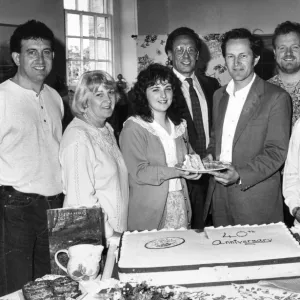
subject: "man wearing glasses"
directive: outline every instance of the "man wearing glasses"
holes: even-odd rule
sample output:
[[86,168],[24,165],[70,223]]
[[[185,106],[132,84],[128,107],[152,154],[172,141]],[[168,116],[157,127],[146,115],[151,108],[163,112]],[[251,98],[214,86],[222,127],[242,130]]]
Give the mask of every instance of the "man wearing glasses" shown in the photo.
[[[202,42],[198,35],[191,29],[186,27],[182,27],[174,30],[168,37],[165,48],[165,51],[173,67],[173,71],[179,79],[181,83],[174,92],[180,111],[182,118],[186,120],[189,136],[189,141],[195,151],[203,159],[206,155],[206,151],[209,141],[209,135],[211,127],[212,97],[214,92],[219,88],[219,84],[216,79],[208,77],[203,74],[195,74],[197,61],[198,60]],[[204,175],[197,181],[188,181],[188,185],[192,208],[192,222],[191,227],[194,229],[201,229],[204,227],[203,214],[203,210],[208,183],[208,176]]]

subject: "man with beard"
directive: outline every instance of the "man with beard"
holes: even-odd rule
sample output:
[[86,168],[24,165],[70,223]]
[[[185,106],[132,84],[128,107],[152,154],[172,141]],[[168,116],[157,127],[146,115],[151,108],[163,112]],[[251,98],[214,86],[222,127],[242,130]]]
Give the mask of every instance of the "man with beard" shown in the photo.
[[292,98],[293,106],[292,124],[293,126],[300,115],[300,24],[293,22],[287,21],[280,24],[275,29],[272,41],[274,52],[275,57],[277,66],[278,74],[273,77],[268,81],[279,86],[286,90]]
[[264,81],[254,73],[254,67],[259,60],[262,48],[262,41],[252,34],[248,29],[238,28],[225,33],[223,37],[221,47],[225,62],[232,79],[227,86],[223,86],[215,92],[213,106],[213,127],[209,146],[207,150],[208,154],[206,159],[210,161],[214,159],[229,162],[227,169],[223,171],[211,172],[213,176],[210,180],[205,209],[205,217],[211,208],[214,226],[220,226],[254,224],[260,224],[283,221],[283,206],[280,170],[285,161],[289,142],[292,106],[289,94],[281,88]]
[[62,132],[63,102],[58,93],[44,82],[52,68],[54,53],[54,34],[45,24],[35,20],[31,20],[17,27],[11,37],[10,42],[10,49],[12,58],[17,68],[15,76],[0,84],[0,267],[0,296],[18,290],[27,282],[51,273],[46,209],[62,207],[63,199],[61,173],[58,155]]
[[[200,73],[196,73],[196,65],[198,60],[202,42],[198,35],[192,29],[185,27],[180,27],[170,33],[166,42],[165,51],[173,67],[173,71],[178,78],[178,84],[174,91],[181,117],[187,121],[187,126],[190,144],[196,153],[203,159],[206,155],[206,150],[209,140],[211,127],[212,97],[214,92],[219,88],[219,84],[217,80]],[[203,229],[204,225],[203,218],[203,211],[208,183],[209,176],[205,174],[198,180],[187,180],[192,210],[192,216],[191,227],[194,229]]]

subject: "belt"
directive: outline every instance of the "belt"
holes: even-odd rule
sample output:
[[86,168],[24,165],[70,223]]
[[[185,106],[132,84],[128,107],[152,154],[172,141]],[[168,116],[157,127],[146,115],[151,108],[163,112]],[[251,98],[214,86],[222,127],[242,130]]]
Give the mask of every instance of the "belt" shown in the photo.
[[15,189],[11,186],[0,186],[0,190],[3,192],[7,192],[16,195],[24,196],[25,195],[29,197],[38,197],[38,196],[46,198],[50,200],[53,200],[58,196],[62,195],[62,193],[56,195],[50,196],[46,196],[34,193],[24,193],[19,191]]

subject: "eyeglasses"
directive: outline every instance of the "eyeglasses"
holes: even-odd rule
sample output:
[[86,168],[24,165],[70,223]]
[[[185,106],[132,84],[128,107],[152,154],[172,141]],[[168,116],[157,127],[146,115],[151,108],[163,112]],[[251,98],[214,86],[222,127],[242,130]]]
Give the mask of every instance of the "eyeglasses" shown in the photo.
[[187,53],[191,56],[196,56],[198,52],[198,50],[194,47],[190,47],[190,46],[188,47],[184,45],[180,45],[176,47],[174,51],[176,56],[180,57],[184,55],[185,51],[187,51]]

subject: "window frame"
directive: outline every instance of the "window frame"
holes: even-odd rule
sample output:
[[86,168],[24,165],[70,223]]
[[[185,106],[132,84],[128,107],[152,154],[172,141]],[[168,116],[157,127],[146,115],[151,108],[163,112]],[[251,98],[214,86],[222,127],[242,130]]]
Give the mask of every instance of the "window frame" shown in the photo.
[[[71,9],[64,9],[65,23],[65,38],[66,60],[66,78],[67,84],[69,88],[74,89],[76,84],[70,84],[69,73],[68,66],[69,62],[76,61],[80,62],[81,70],[83,71],[84,62],[88,61],[96,63],[100,63],[102,62],[107,63],[107,71],[114,77],[114,49],[114,35],[115,37],[114,28],[114,24],[113,5],[112,0],[105,0],[104,3],[104,11],[107,11],[111,13],[99,13],[81,10]],[[75,36],[67,34],[68,24],[68,14],[72,14],[79,15],[79,22],[80,34]],[[73,38],[80,39],[80,59],[70,58],[68,54],[69,49],[68,40],[69,38]],[[84,40],[94,40],[95,44],[95,58],[86,60],[83,59],[83,44]],[[83,16],[90,16],[94,18],[94,36],[84,36],[83,33],[83,21],[82,23]],[[105,18],[106,28],[107,32],[106,33],[107,37],[96,37],[97,19],[98,17]],[[100,40],[107,41],[107,55],[108,55],[106,59],[99,59],[97,56],[97,41],[102,41]]]

